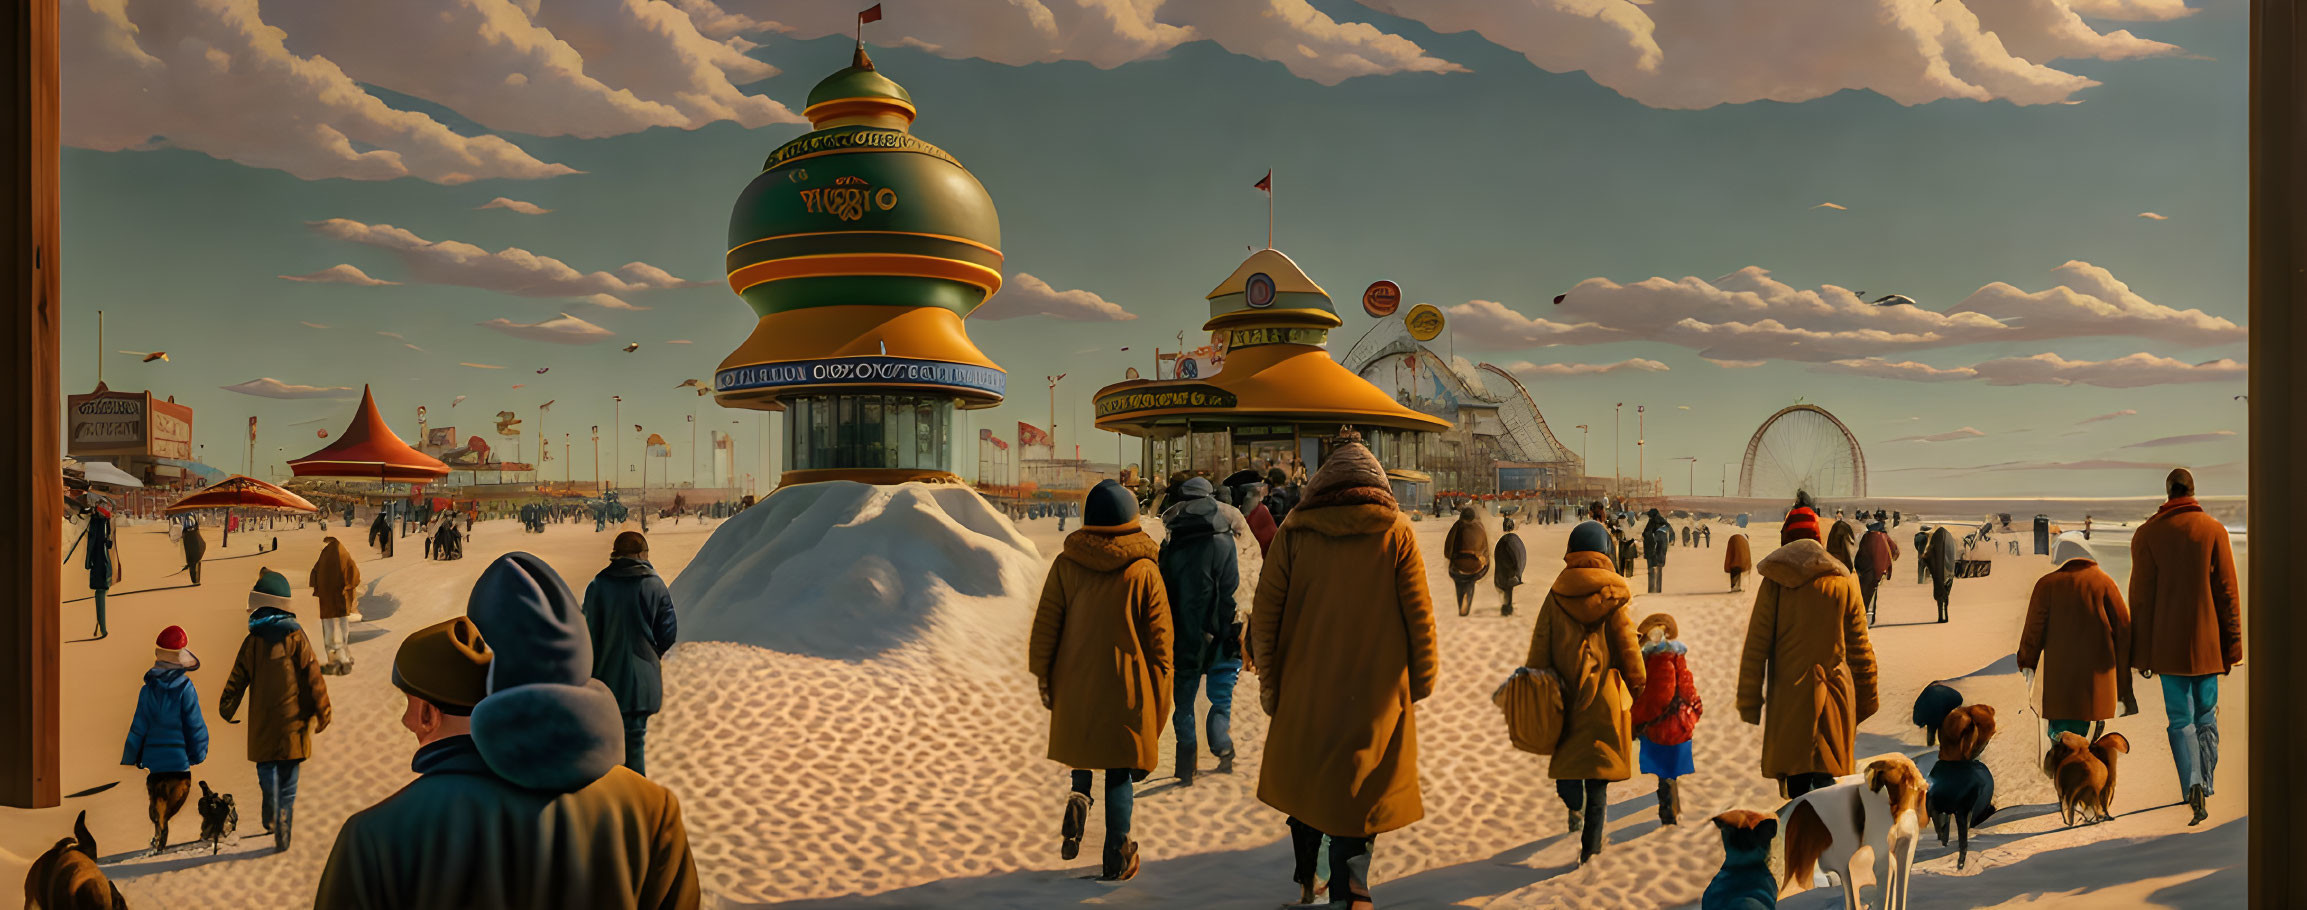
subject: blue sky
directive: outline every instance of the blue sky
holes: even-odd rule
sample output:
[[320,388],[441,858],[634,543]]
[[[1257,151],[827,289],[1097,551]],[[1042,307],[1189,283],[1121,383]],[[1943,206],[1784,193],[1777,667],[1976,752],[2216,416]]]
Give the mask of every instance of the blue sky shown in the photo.
[[[970,320],[971,336],[1011,373],[1011,402],[972,417],[974,428],[1046,421],[1045,375],[1061,373],[1060,442],[1110,458],[1113,436],[1079,437],[1092,391],[1200,324],[1204,293],[1265,237],[1264,198],[1249,185],[1274,170],[1277,242],[1349,311],[1332,347],[1342,351],[1371,324],[1351,303],[1376,278],[1446,309],[1490,300],[1523,317],[1564,319],[1549,300],[1594,278],[1618,285],[1761,268],[1791,288],[1899,293],[1943,313],[1996,281],[2040,293],[2070,259],[2098,267],[2154,306],[2245,321],[2245,3],[2200,0],[2176,21],[2091,24],[2184,49],[2138,60],[2060,59],[2057,71],[2098,81],[2059,105],[1951,98],[1908,105],[1857,86],[1811,98],[1672,109],[1647,104],[1579,69],[1552,73],[1476,31],[1447,32],[1348,2],[1312,5],[1337,23],[1364,23],[1464,72],[1387,72],[1339,80],[1229,49],[1225,21],[1197,26],[1213,36],[1105,68],[1080,58],[1012,65],[914,34],[872,53],[921,106],[915,132],[967,163],[999,205],[1009,269],[1063,290],[1086,290],[1136,316],[1130,321]],[[420,80],[346,66],[377,100],[467,136],[500,135],[534,158],[583,172],[535,179],[308,179],[268,165],[265,117],[238,144],[153,125],[161,141],[65,151],[66,388],[94,385],[95,310],[107,312],[107,349],[172,352],[167,364],[110,356],[104,376],[113,388],[150,388],[192,405],[209,462],[237,470],[245,417],[260,416],[259,466],[312,449],[348,401],[264,399],[219,388],[264,377],[315,387],[375,385],[389,420],[410,431],[419,403],[467,436],[496,412],[557,401],[544,424],[552,436],[610,422],[609,395],[625,395],[624,419],[685,443],[684,413],[739,433],[742,458],[753,463],[756,419],[673,386],[709,373],[754,321],[720,279],[728,207],[770,150],[806,127],[721,121],[578,138],[483,127],[450,104],[380,87]],[[2159,469],[2081,467],[2091,461],[2205,465],[2205,493],[2240,492],[2245,425],[2239,377],[2121,386],[1879,378],[1881,369],[1821,372],[1816,359],[1720,367],[1691,346],[1631,332],[1603,342],[1512,346],[1490,331],[1451,338],[1458,354],[1502,364],[1663,364],[1590,375],[1524,375],[1555,431],[1575,447],[1579,422],[1607,428],[1613,402],[1627,401],[1626,467],[1633,468],[1633,403],[1648,404],[1650,470],[1679,492],[1685,471],[1663,458],[1696,455],[1702,482],[1736,460],[1758,421],[1799,396],[1837,412],[1865,444],[1878,493],[2132,495],[2155,491]],[[325,219],[394,226],[428,240],[530,250],[592,273],[639,261],[707,286],[619,293],[636,311],[424,281],[390,251],[316,232]],[[2048,353],[2073,362],[2148,354],[2190,364],[2245,356],[2238,329],[2216,337],[2051,335],[1854,353],[1947,370]],[[783,71],[740,88],[795,110],[814,81],[847,62],[849,41],[827,25],[745,32],[746,55]],[[597,344],[567,345],[510,337],[476,325],[494,318],[536,324],[565,312],[608,331]],[[103,116],[133,136],[154,113],[111,109],[68,91],[68,137]],[[295,13],[286,50],[315,58],[339,24]],[[281,281],[341,264],[398,286]],[[539,216],[475,208],[500,195],[552,210]],[[1608,431],[1593,437],[1593,463],[1609,467]],[[581,443],[573,474],[592,468]]]

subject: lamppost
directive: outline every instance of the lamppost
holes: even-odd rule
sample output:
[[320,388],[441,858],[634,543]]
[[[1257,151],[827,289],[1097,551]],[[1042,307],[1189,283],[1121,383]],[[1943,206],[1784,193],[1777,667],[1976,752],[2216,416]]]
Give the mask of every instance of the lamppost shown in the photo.
[[1694,456],[1684,456],[1674,459],[1688,462],[1690,471],[1686,493],[1688,495],[1695,496],[1694,490],[1695,474],[1695,464],[1697,460]]
[[621,439],[623,432],[621,418],[621,396],[612,396],[613,404],[613,421],[612,458],[615,463],[610,482],[612,488],[618,486],[621,479],[622,464],[621,459]]
[[1643,414],[1646,406],[1638,405],[1638,437],[1637,441],[1638,457],[1638,490],[1647,496],[1647,476],[1643,458],[1644,454],[1645,437]]
[[1611,487],[1614,494],[1617,492],[1622,471],[1622,417],[1623,401],[1614,405],[1614,455],[1613,476],[1611,480]]
[[1050,453],[1051,460],[1055,461],[1058,456],[1058,450],[1057,423],[1055,419],[1055,394],[1059,382],[1069,374],[1060,374],[1047,377],[1049,385],[1050,397],[1050,415],[1049,419]]

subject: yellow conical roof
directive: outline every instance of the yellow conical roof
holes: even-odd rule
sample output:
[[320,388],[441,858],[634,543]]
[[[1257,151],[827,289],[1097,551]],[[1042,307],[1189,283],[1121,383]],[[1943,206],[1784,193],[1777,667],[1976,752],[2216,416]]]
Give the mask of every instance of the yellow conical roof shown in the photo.
[[1204,329],[1265,322],[1326,327],[1335,327],[1341,324],[1328,293],[1311,279],[1293,260],[1279,250],[1268,248],[1253,253],[1208,295],[1210,317]]

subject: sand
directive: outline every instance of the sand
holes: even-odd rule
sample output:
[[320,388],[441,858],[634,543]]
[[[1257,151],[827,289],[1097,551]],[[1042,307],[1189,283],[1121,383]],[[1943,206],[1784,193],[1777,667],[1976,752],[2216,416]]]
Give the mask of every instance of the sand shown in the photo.
[[[1031,599],[994,609],[951,602],[929,605],[934,617],[966,616],[971,648],[925,631],[864,651],[799,653],[731,642],[684,641],[667,660],[667,708],[651,725],[652,774],[680,795],[706,889],[719,906],[1034,907],[1087,903],[1150,907],[1276,907],[1294,895],[1283,818],[1254,799],[1265,723],[1248,673],[1235,694],[1236,773],[1177,787],[1167,760],[1139,789],[1134,828],[1147,862],[1132,883],[1094,883],[1097,812],[1083,860],[1062,862],[1055,847],[1066,770],[1045,759],[1046,721],[1022,659]],[[1697,733],[1697,774],[1685,780],[1683,825],[1660,827],[1650,777],[1612,785],[1608,853],[1581,870],[1543,759],[1512,750],[1488,695],[1524,655],[1537,600],[1556,569],[1566,526],[1521,529],[1532,559],[1516,616],[1500,617],[1486,581],[1474,616],[1439,615],[1443,669],[1437,694],[1419,706],[1425,821],[1378,839],[1372,877],[1381,906],[1692,907],[1721,858],[1707,815],[1732,807],[1775,808],[1775,786],[1755,774],[1760,732],[1735,718],[1735,668],[1751,594],[1731,595],[1717,566],[1728,529],[1717,527],[1716,548],[1673,551],[1665,595],[1639,595],[1633,611],[1676,614],[1708,712]],[[211,707],[239,633],[244,595],[259,560],[308,567],[319,535],[284,533],[282,555],[211,564],[206,588],[116,598],[111,640],[67,646],[67,791],[119,779],[119,788],[35,813],[0,809],[0,875],[15,875],[85,808],[122,889],[139,907],[248,907],[305,905],[340,819],[405,782],[412,741],[396,722],[400,700],[383,677],[392,647],[406,631],[454,613],[487,557],[516,546],[539,553],[578,584],[601,564],[607,541],[586,525],[557,525],[541,537],[488,522],[461,563],[424,563],[408,545],[395,560],[362,564],[375,583],[354,676],[330,679],[338,716],[303,775],[296,848],[282,857],[256,851],[137,860],[148,837],[138,773],[114,764],[152,634],[163,621],[184,623],[209,664],[193,676]],[[2186,829],[2162,727],[2159,686],[2140,686],[2141,713],[2109,725],[2132,739],[2111,823],[2064,829],[2038,772],[2035,724],[2011,660],[2028,591],[2048,559],[2002,556],[1992,576],[1956,584],[1954,622],[1941,626],[1908,555],[1885,588],[1875,644],[1882,663],[1882,713],[1863,725],[1860,753],[1930,754],[1906,720],[1915,693],[1937,679],[1999,709],[2003,728],[1988,752],[2004,811],[1973,835],[1970,867],[1956,873],[1953,852],[1926,835],[1913,881],[1913,907],[2230,907],[2242,900],[2246,668],[2223,683],[2226,763],[2206,826]],[[210,762],[197,771],[253,806],[257,792],[235,728],[216,725]],[[162,583],[157,528],[125,533],[130,591]],[[700,527],[655,525],[659,570],[674,576],[705,543]],[[1045,565],[1061,548],[1053,519],[1019,525]],[[1420,522],[1420,545],[1436,554],[1448,522]],[[1790,896],[1789,907],[1835,907],[1838,892]],[[1430,586],[1449,600],[1439,560],[1429,559]],[[82,631],[86,605],[67,606],[67,631]]]

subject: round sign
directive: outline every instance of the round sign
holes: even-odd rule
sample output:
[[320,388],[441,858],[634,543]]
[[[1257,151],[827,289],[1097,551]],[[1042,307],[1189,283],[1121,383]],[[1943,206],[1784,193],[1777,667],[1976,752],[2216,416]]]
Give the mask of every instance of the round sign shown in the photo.
[[1126,380],[1136,380],[1141,378],[1140,373],[1134,366],[1126,369]]
[[1405,319],[1405,325],[1412,337],[1420,342],[1433,340],[1442,333],[1445,323],[1445,317],[1440,309],[1430,304],[1420,304],[1410,310]]
[[1254,273],[1245,280],[1245,300],[1251,308],[1264,308],[1270,306],[1275,300],[1275,287],[1272,278],[1264,273]]
[[1198,378],[1199,363],[1193,358],[1180,358],[1177,362],[1177,370],[1178,378],[1187,379]]
[[1396,312],[1400,299],[1400,287],[1390,280],[1379,280],[1368,286],[1363,296],[1362,301],[1365,312],[1373,318],[1383,318]]

